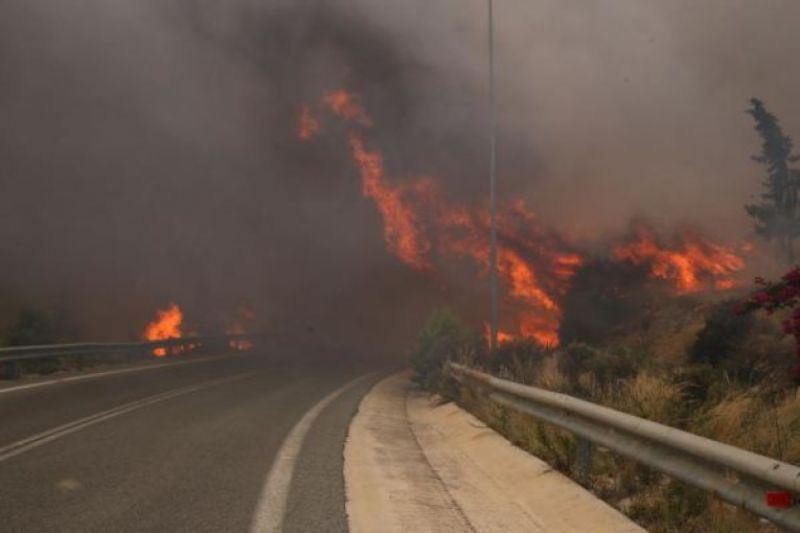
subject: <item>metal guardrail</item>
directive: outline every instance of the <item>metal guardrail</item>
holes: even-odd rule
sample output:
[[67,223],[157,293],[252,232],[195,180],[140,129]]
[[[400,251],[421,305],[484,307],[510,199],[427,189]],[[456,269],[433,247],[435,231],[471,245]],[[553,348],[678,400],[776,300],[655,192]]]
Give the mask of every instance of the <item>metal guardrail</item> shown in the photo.
[[592,443],[612,450],[691,485],[714,494],[725,501],[748,510],[791,531],[800,531],[800,507],[775,508],[767,505],[766,491],[786,491],[795,498],[800,492],[800,467],[605,407],[567,395],[509,381],[454,363],[448,363],[453,374],[460,381],[466,380],[486,388],[490,399],[499,404],[525,413],[575,434],[578,438],[579,460],[578,471],[589,472]]
[[68,344],[0,347],[0,364],[11,365],[25,361],[57,357],[108,356],[123,354],[147,356],[152,356],[155,350],[164,349],[167,354],[172,350],[183,348],[193,350],[204,347],[230,346],[233,342],[254,340],[257,336],[246,334],[231,335],[210,337],[192,337],[143,342],[111,343],[78,343]]

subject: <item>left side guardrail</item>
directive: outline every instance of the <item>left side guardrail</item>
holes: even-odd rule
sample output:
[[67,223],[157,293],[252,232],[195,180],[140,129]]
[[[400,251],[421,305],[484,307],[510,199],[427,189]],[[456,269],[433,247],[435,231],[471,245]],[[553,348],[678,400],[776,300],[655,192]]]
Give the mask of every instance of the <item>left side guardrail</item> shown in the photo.
[[246,334],[206,337],[191,337],[142,342],[80,343],[45,345],[17,346],[0,348],[0,365],[6,368],[5,377],[16,377],[19,371],[17,364],[33,360],[59,357],[108,356],[128,355],[133,356],[152,356],[156,350],[164,350],[167,354],[171,352],[192,352],[202,348],[232,347],[237,343],[254,341],[257,336]]

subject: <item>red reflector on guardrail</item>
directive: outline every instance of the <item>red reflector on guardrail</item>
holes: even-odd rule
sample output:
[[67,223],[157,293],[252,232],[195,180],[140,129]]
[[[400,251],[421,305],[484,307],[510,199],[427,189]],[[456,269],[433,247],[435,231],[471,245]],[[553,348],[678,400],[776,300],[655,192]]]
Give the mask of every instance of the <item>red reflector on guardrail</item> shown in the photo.
[[773,508],[786,508],[791,507],[794,503],[794,499],[791,493],[784,491],[766,491],[766,506]]

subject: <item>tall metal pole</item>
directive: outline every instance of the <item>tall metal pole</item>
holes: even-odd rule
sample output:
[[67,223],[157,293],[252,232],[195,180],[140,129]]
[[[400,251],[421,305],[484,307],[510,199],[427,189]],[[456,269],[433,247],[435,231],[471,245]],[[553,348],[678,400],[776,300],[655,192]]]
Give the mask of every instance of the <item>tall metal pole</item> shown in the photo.
[[488,0],[488,31],[489,71],[489,134],[490,156],[489,167],[490,207],[490,255],[489,259],[491,311],[490,348],[493,354],[498,344],[498,296],[497,259],[496,210],[496,121],[495,96],[494,47],[493,0]]

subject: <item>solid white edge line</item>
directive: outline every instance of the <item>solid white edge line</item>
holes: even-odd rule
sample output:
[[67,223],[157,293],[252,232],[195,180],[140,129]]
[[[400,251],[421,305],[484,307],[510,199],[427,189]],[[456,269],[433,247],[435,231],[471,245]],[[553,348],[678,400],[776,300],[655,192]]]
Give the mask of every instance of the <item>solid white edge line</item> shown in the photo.
[[225,378],[220,378],[206,381],[157,394],[79,419],[73,421],[7,445],[0,448],[0,462],[1,462],[85,428],[156,403],[218,385],[231,382],[251,376],[253,372],[248,372]]
[[339,396],[360,382],[375,374],[371,373],[356,378],[330,393],[309,409],[295,425],[285,439],[276,455],[267,477],[252,520],[250,529],[250,533],[278,533],[282,531],[285,514],[296,461],[299,455],[306,436],[315,420],[324,409]]
[[243,356],[244,354],[235,353],[231,354],[198,358],[198,359],[153,364],[99,372],[95,372],[73,376],[69,376],[46,381],[36,382],[3,388],[0,388],[0,394],[45,386],[65,383],[82,380],[113,375],[148,370],[208,362],[216,361],[236,357]]

